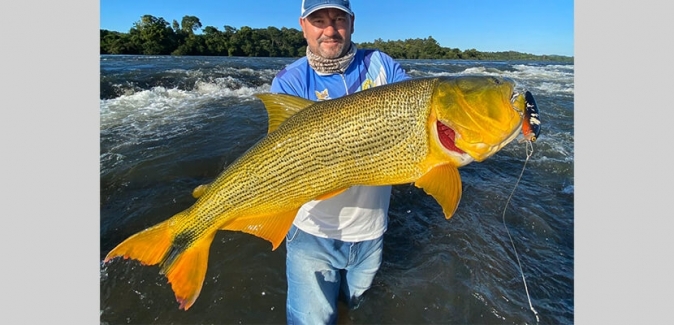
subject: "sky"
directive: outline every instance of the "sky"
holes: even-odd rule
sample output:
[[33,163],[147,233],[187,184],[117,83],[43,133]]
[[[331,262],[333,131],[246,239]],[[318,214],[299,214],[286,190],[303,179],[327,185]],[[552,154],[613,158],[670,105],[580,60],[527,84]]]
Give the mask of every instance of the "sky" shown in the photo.
[[[555,55],[574,56],[574,0],[508,0],[351,0],[351,7],[355,14],[355,26],[352,40],[358,43],[371,42],[379,38],[385,41],[433,37],[442,47],[455,48],[462,50],[475,49],[482,52],[513,51],[538,55]],[[179,23],[185,15],[198,17],[203,27],[212,26],[223,32],[225,24],[239,29],[245,25],[252,28],[283,27],[301,29],[298,22],[301,0],[218,1],[208,0],[195,1],[175,0],[100,0],[100,29],[127,33],[144,14],[165,19],[170,25],[175,20]]]

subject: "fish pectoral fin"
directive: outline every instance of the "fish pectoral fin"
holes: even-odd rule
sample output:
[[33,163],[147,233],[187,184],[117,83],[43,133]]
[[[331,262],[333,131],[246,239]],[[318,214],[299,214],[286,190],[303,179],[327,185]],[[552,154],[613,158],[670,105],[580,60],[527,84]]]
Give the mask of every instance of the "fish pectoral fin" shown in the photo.
[[262,100],[268,113],[269,120],[268,121],[268,134],[277,129],[277,127],[291,116],[303,109],[316,102],[307,99],[286,94],[261,93],[254,95]]
[[293,222],[297,213],[298,209],[295,209],[279,213],[268,215],[260,215],[241,217],[235,219],[229,222],[219,229],[221,230],[240,231],[259,237],[271,242],[272,246],[272,250],[276,250],[280,244],[281,244]]
[[448,219],[453,215],[457,208],[462,194],[462,184],[459,172],[457,168],[448,164],[435,167],[425,174],[415,182],[415,186],[422,188],[425,192],[433,197],[442,207],[446,219]]
[[326,193],[321,195],[314,199],[315,200],[325,200],[331,198],[340,194],[347,190],[349,188],[345,188],[334,191]]

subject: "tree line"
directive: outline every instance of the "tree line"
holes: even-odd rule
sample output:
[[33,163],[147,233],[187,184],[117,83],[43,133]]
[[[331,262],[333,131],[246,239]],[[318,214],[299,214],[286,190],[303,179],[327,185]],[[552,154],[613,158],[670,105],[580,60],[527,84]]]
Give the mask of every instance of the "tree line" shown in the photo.
[[[185,15],[179,24],[175,19],[170,25],[165,19],[144,14],[141,19],[133,24],[128,33],[100,29],[100,54],[167,55],[234,56],[265,57],[300,57],[306,54],[306,42],[300,29],[283,27],[279,29],[275,27],[255,28],[244,26],[239,29],[225,24],[223,32],[214,26],[203,27],[198,17]],[[573,57],[554,55],[536,55],[512,51],[500,52],[482,52],[475,49],[461,50],[457,48],[441,47],[436,40],[430,35],[428,38],[385,41],[378,39],[372,42],[357,43],[359,48],[370,48],[382,50],[396,59],[459,59],[482,60],[529,60],[540,61],[573,62]],[[202,34],[196,34],[200,29]]]

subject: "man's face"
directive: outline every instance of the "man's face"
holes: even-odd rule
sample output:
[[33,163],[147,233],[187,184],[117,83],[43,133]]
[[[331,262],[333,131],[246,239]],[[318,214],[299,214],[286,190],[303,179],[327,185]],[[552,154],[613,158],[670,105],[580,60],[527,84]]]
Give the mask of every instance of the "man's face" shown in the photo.
[[316,11],[304,19],[300,18],[299,22],[306,40],[311,52],[324,58],[333,59],[341,57],[348,49],[351,42],[351,35],[353,31],[354,22],[355,18],[343,11],[333,8],[327,8]]

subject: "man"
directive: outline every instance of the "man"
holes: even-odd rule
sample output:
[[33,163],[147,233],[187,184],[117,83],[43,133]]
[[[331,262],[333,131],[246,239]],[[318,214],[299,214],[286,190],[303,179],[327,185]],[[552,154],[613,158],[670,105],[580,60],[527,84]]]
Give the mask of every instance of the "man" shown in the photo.
[[[383,235],[387,228],[388,210],[391,191],[391,186],[368,187],[355,186],[336,196],[322,201],[311,201],[301,207],[286,237],[287,256],[286,261],[288,286],[287,299],[287,324],[331,324],[337,321],[337,299],[341,296],[351,308],[357,307],[360,297],[370,286],[382,260]],[[317,101],[336,98],[369,88],[409,78],[399,64],[387,55],[379,51],[358,49],[351,41],[355,18],[348,0],[303,0],[299,22],[308,45],[305,57],[297,60],[279,72],[272,81],[271,92],[289,94]]]

